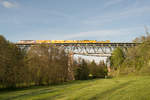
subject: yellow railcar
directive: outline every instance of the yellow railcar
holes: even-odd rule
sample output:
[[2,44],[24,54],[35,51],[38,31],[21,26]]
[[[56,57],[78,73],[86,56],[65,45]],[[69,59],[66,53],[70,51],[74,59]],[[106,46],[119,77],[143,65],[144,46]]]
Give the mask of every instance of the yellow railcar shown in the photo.
[[110,43],[110,40],[105,40],[107,41],[97,41],[97,43]]
[[23,43],[21,44],[26,43],[36,43],[40,44],[45,43],[110,43],[110,40],[103,41],[89,40],[21,40],[17,43]]
[[45,43],[51,43],[51,40],[36,40],[36,43],[40,43],[38,44]]

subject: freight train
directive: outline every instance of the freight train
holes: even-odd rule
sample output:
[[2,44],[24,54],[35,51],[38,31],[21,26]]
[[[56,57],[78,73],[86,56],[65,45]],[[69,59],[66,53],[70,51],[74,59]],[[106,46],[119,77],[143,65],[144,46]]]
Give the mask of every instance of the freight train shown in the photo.
[[21,40],[16,43],[21,44],[36,44],[49,43],[55,43],[53,44],[60,43],[110,43],[110,40],[103,41],[91,40]]

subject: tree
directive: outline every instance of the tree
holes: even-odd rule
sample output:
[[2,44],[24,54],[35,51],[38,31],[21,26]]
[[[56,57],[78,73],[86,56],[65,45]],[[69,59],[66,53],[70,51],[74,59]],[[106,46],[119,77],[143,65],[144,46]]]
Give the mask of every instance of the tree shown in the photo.
[[8,44],[6,40],[3,36],[0,35],[0,84],[3,84],[4,82],[5,71],[6,63],[7,60],[6,56],[7,52],[6,54],[7,50],[6,52],[7,48],[7,44]]
[[116,48],[113,52],[111,58],[111,63],[114,69],[120,68],[120,67],[123,62],[125,58],[123,50],[120,48]]
[[88,66],[90,72],[90,76],[92,76],[92,78],[104,78],[107,74],[107,67],[106,67],[104,62],[102,61],[101,60],[99,64],[96,64],[94,60],[89,64],[89,68]]
[[82,61],[76,68],[75,71],[75,79],[78,80],[87,80],[89,77],[89,71],[87,63],[83,60]]
[[90,76],[92,76],[92,78],[96,78],[97,71],[97,67],[98,67],[95,62],[94,59],[89,65],[89,67],[88,67],[90,71]]
[[12,43],[11,43],[8,41],[2,36],[0,36],[0,60],[1,58],[0,63],[0,81],[2,85],[2,86],[7,87],[16,87],[16,85],[24,82],[26,78],[25,74],[26,76],[27,74],[26,75],[27,68],[25,68],[24,57],[24,53],[20,48],[16,47],[16,45]]
[[40,45],[31,47],[31,48],[28,53],[28,66],[30,67],[30,71],[33,83],[34,81],[36,85],[42,85],[55,84],[63,82],[67,80],[68,70],[68,56],[64,51],[59,49],[53,45],[43,44]]

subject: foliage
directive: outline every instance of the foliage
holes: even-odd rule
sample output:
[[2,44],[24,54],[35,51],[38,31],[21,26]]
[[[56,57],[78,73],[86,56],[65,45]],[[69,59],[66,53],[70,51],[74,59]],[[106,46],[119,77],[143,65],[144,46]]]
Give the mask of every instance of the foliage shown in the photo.
[[16,85],[22,83],[26,80],[28,80],[27,78],[28,76],[27,71],[28,73],[28,68],[26,68],[24,61],[24,56],[25,56],[23,51],[20,50],[22,49],[17,48],[14,44],[7,41],[5,39],[3,36],[0,36],[0,84],[4,86],[5,87],[16,87]]
[[110,57],[112,67],[115,69],[120,68],[120,67],[123,62],[125,58],[125,56],[123,50],[120,48],[116,48],[113,52],[111,58]]
[[126,74],[124,75],[129,74],[137,74],[146,75],[144,74],[148,75],[150,71],[150,51],[149,53],[150,49],[150,36],[148,33],[147,36],[142,36],[138,38],[137,38],[133,41],[139,43],[142,43],[140,44],[135,47],[129,48],[127,54],[126,52],[126,57],[124,61],[121,66],[123,67],[120,69],[120,73],[121,75],[124,74],[122,75]]
[[105,78],[106,75],[107,77],[107,68],[104,62],[100,62],[99,64],[96,64],[94,60],[91,62],[84,61],[83,58],[78,65],[78,62],[75,66],[74,64],[75,68],[75,76],[76,80],[84,80],[98,78]]
[[75,70],[75,79],[78,80],[87,80],[89,77],[89,71],[87,63],[83,60],[82,61],[79,65],[78,64]]
[[11,43],[8,41],[2,36],[0,36],[0,86],[4,88],[11,87],[19,87],[31,85],[43,85],[56,84],[64,82],[69,80],[68,77],[68,55],[63,51],[65,50],[60,50],[54,46],[52,45],[43,44],[39,45],[33,46],[26,52],[17,47],[15,44]]
[[31,47],[31,48],[28,53],[27,58],[28,56],[28,66],[30,66],[30,72],[32,77],[32,81],[35,82],[36,85],[53,84],[56,84],[62,82],[67,81],[68,69],[68,56],[63,50],[59,50],[59,49],[52,45],[41,44],[43,45],[35,46]]
[[88,67],[90,71],[90,74],[92,78],[105,78],[103,77],[107,76],[107,68],[104,63],[105,62],[101,62],[97,65],[94,60],[89,64],[89,67]]

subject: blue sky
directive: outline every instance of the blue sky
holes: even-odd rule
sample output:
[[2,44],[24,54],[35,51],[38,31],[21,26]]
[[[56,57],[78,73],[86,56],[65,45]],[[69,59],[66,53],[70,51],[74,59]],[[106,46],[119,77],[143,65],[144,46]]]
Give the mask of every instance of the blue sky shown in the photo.
[[150,27],[150,0],[0,0],[0,34],[4,35],[8,40],[15,42],[19,40],[81,40],[79,39],[86,40],[109,40],[113,42],[129,42],[138,36],[145,35],[145,31],[144,26]]

